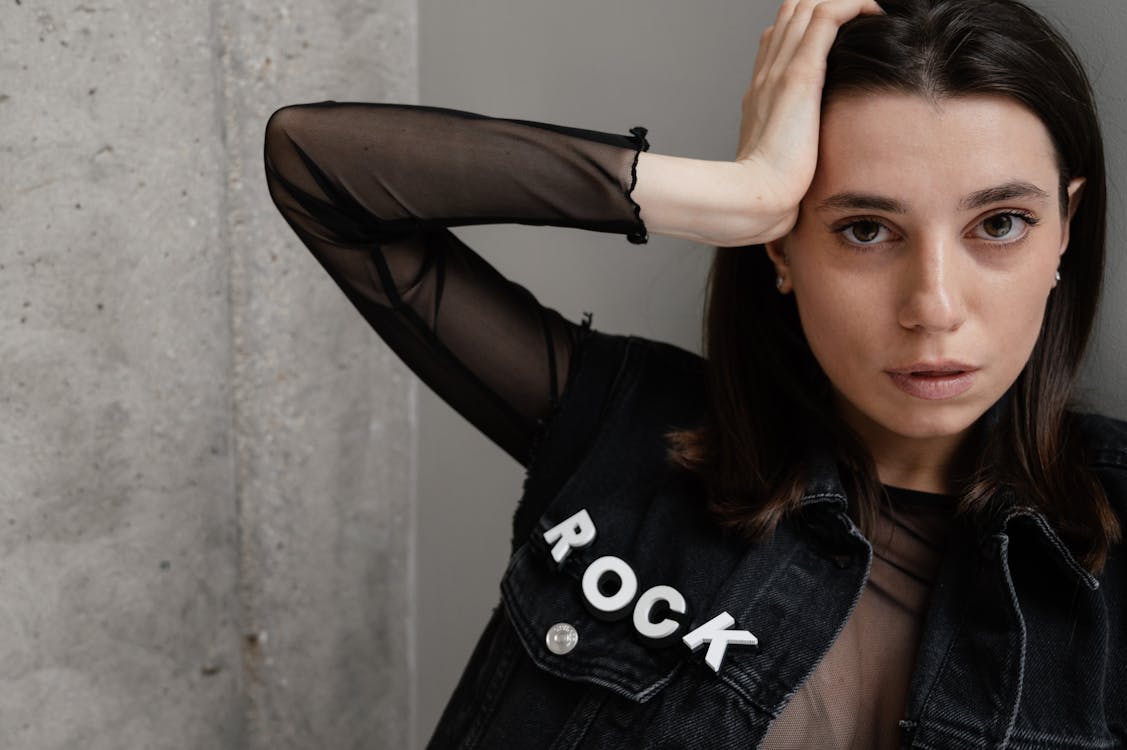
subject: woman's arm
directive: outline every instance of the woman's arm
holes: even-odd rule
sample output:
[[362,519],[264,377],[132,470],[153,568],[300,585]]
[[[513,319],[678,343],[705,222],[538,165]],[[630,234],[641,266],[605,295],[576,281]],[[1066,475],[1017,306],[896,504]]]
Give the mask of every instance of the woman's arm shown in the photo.
[[500,222],[555,225],[626,234],[634,243],[646,242],[645,228],[629,195],[635,159],[645,144],[642,130],[623,136],[415,105],[322,102],[281,108],[267,125],[264,156],[269,193],[288,223],[371,325],[433,390],[520,462],[525,462],[534,436],[567,382],[572,356],[584,330],[541,305],[525,289],[506,280],[447,229],[453,226]]
[[267,126],[264,157],[270,194],[288,223],[377,332],[432,389],[519,461],[526,462],[531,441],[564,388],[582,329],[540,305],[527,291],[503,278],[448,230],[454,226],[500,222],[564,226],[625,234],[633,243],[645,243],[648,231],[719,245],[746,245],[773,239],[789,230],[814,171],[824,57],[840,23],[860,12],[880,12],[873,0],[786,0],[775,26],[764,33],[751,86],[745,94],[737,160],[729,163],[645,153],[644,128],[627,136],[425,106],[326,102],[286,107],[275,112]]

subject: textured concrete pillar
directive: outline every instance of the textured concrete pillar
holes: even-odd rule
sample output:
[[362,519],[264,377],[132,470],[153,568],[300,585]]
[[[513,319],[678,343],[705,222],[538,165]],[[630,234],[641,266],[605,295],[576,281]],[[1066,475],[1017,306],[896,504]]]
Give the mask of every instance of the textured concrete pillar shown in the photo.
[[226,238],[233,250],[232,292],[237,451],[248,695],[251,748],[404,748],[408,741],[408,570],[414,437],[409,407],[411,380],[300,243],[269,202],[262,167],[263,130],[270,113],[283,104],[321,100],[405,100],[415,96],[414,9],[406,0],[320,2],[217,4],[217,38],[222,54],[227,155]]
[[404,746],[408,743],[410,502],[413,464],[412,385],[273,210],[262,178],[262,131],[269,114],[280,104],[328,98],[412,99],[416,89],[414,0],[335,0],[317,5],[248,1],[195,4],[110,0],[75,3],[7,0],[0,13],[0,341],[0,748],[371,748]]

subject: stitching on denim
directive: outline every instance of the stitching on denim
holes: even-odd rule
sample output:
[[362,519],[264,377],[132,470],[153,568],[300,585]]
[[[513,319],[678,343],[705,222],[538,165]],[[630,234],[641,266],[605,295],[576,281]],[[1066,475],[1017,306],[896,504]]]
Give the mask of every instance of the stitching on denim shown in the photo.
[[1064,563],[1067,569],[1079,577],[1089,590],[1094,591],[1099,588],[1099,581],[1079,564],[1070,550],[1061,540],[1058,535],[1041,512],[1032,512],[1020,510],[1011,514],[1007,520],[1022,517],[1031,519],[1058,554],[1060,561]]
[[[735,692],[747,703],[756,709],[773,718],[777,718],[777,714],[754,699],[749,691],[745,690],[741,684],[731,678],[732,669],[730,667],[718,676],[721,681]],[[740,670],[740,674],[748,674],[744,671]]]
[[1078,738],[1072,735],[1062,735],[1039,731],[1015,729],[1012,737],[1021,741],[1036,742],[1050,742],[1064,747],[1089,750],[1106,750],[1116,748],[1117,744],[1114,738]]
[[[945,735],[956,738],[961,741],[969,744],[984,747],[981,736],[964,728],[946,721],[939,720],[920,727],[931,734],[940,735]],[[938,745],[929,745],[925,743],[920,747],[929,747],[946,748],[951,747],[945,743]]]
[[480,742],[495,712],[505,686],[510,680],[516,660],[516,652],[519,645],[506,643],[499,630],[495,636],[500,640],[499,647],[501,651],[491,671],[492,673],[479,705],[481,709],[475,720],[468,729],[465,737],[459,747],[468,750],[477,746]]
[[802,499],[806,501],[822,499],[843,499],[846,497],[842,494],[837,492],[823,492],[809,495],[805,495]]
[[[1113,750],[1118,747],[1114,739],[1079,739],[1073,736],[1067,736],[1038,732],[1015,730],[1004,746],[1011,750],[1040,750],[1046,747],[1043,743],[1051,743],[1052,747],[1066,748],[1078,750]],[[981,737],[956,724],[940,719],[919,728],[928,735],[921,739],[917,736],[911,747],[921,750],[945,750],[951,746],[949,742],[942,741],[944,737],[954,738],[966,743],[977,744],[981,743]],[[939,743],[934,744],[929,739]]]
[[588,688],[566,721],[563,729],[557,736],[548,750],[575,750],[586,735],[609,695],[607,692]]
[[[1009,592],[1012,611],[1019,626],[1020,644],[1020,659],[1018,659],[1017,696],[1008,723],[998,747],[1006,748],[1015,725],[1022,694],[1024,675],[1024,652],[1027,639],[1025,624],[1021,614],[1005,557],[1008,547],[1008,537],[1004,534],[998,534],[993,537],[998,540],[1001,547],[998,558],[1003,567],[1003,576]],[[936,716],[925,723],[921,720],[927,715],[926,710],[921,710],[920,730],[935,732],[943,731],[967,741],[977,740],[981,738],[946,720],[941,716]],[[965,630],[969,606],[964,604],[961,618],[945,653],[936,677],[923,702],[925,707],[929,704],[931,695],[945,670],[953,647]]]
[[816,505],[832,502],[847,506],[848,500],[845,495],[839,492],[820,492],[820,493],[805,495],[800,499],[800,508],[807,509]]
[[1026,626],[1021,611],[1015,588],[1013,583],[1008,560],[1008,537],[1004,536],[1001,541],[1003,547],[999,552],[999,557],[1012,608],[1012,614],[1016,619],[1019,629],[1017,684],[1017,693],[1013,708],[1000,746],[1005,748],[1016,725],[1017,716],[1022,697],[1024,684],[1024,667],[1027,638]]
[[969,604],[964,601],[961,608],[960,615],[942,657],[936,670],[935,676],[921,700],[920,713],[916,720],[918,729],[927,729],[932,723],[923,721],[929,714],[933,694],[948,666],[954,646],[964,632],[967,619],[969,615]]

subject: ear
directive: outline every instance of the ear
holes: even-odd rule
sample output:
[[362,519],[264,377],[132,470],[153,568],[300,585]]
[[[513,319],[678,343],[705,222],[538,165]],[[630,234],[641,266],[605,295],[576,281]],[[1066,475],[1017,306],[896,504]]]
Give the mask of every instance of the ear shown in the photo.
[[790,292],[793,288],[786,249],[786,236],[764,243],[764,247],[769,258],[775,267],[777,277],[783,281],[777,288],[780,293],[785,294]]
[[1070,228],[1071,222],[1075,215],[1082,199],[1084,187],[1086,183],[1086,179],[1082,177],[1072,179],[1067,187],[1068,199],[1068,214],[1067,218],[1062,229],[1062,238],[1059,253],[1062,256],[1067,249],[1070,237]]

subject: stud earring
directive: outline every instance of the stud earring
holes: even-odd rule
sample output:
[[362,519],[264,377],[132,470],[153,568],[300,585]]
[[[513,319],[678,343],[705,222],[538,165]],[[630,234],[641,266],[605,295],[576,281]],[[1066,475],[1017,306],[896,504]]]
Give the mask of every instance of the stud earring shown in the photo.
[[781,292],[784,284],[784,280],[781,275],[777,275],[775,285],[776,283],[776,289]]
[[1055,272],[1054,288],[1058,285],[1061,280],[1061,274],[1059,270],[1059,269]]

